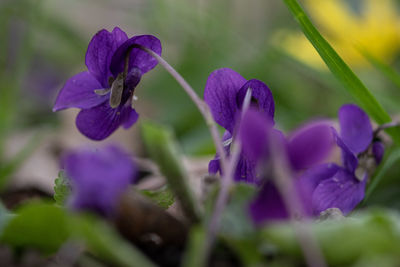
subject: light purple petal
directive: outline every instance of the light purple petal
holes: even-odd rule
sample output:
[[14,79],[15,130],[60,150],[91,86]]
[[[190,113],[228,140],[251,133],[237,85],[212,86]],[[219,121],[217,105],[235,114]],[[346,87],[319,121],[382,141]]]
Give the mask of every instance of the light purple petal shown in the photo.
[[324,180],[318,185],[313,194],[312,198],[314,214],[317,215],[321,212],[329,208],[337,208],[341,210],[343,214],[347,214],[355,208],[361,201],[364,197],[366,181],[366,177],[361,183],[356,179],[353,174],[344,169],[340,169],[332,178]]
[[233,133],[235,125],[236,113],[238,109],[236,98],[237,93],[246,82],[246,80],[238,73],[228,68],[224,68],[213,71],[209,76],[205,88],[204,95],[204,99],[210,108],[215,121],[231,133]]
[[154,36],[150,35],[141,35],[139,36],[135,36],[131,38],[122,44],[113,55],[110,69],[114,76],[118,75],[120,73],[124,70],[125,59],[128,52],[130,53],[129,60],[129,66],[128,71],[135,67],[140,69],[143,74],[149,71],[155,67],[159,62],[152,56],[146,52],[138,48],[132,48],[133,45],[136,44],[149,48],[157,54],[161,56],[162,49],[160,40]]
[[329,155],[334,144],[334,140],[331,129],[330,125],[326,122],[315,122],[306,125],[302,127],[294,133],[289,137],[288,148],[288,152],[291,164],[294,169],[297,170],[308,168],[315,164],[320,162],[325,159],[325,157]]
[[249,88],[251,88],[251,106],[259,110],[261,114],[262,114],[273,124],[274,124],[273,120],[274,116],[274,102],[272,93],[270,89],[261,81],[254,79],[248,81],[242,86],[237,95],[237,105],[241,110],[244,99]]
[[109,88],[108,79],[111,75],[110,68],[111,59],[114,53],[120,45],[128,39],[127,34],[117,27],[115,27],[111,33],[104,29],[100,31],[94,36],[90,42],[86,53],[86,57],[85,61],[89,71],[101,84],[103,88]]
[[72,181],[72,193],[70,201],[72,208],[80,210],[88,210],[100,213],[101,215],[110,216],[112,215],[120,195],[134,180],[135,168],[131,157],[119,148],[114,146],[108,146],[103,149],[96,150],[92,149],[83,149],[70,153],[64,157],[63,163],[67,176]]
[[372,150],[376,163],[378,164],[382,161],[384,154],[385,148],[382,142],[378,141],[377,141],[373,143]]
[[129,128],[137,119],[138,113],[128,105],[122,106],[112,109],[107,102],[94,108],[83,110],[79,113],[76,119],[76,123],[77,127],[82,134],[89,138],[93,140],[102,140],[106,138],[112,134],[118,127],[122,125],[126,128]]
[[272,129],[272,122],[268,117],[264,117],[261,112],[255,110],[251,107],[244,115],[241,121],[239,128],[239,138],[242,145],[242,150],[244,154],[251,160],[258,162],[262,158],[266,158],[268,154],[268,138],[270,137],[270,133]]
[[353,104],[348,104],[341,107],[338,114],[341,131],[340,132],[340,136],[343,141],[350,150],[355,154],[365,151],[369,145],[372,141],[373,132],[371,124],[368,116],[362,109],[357,106]]
[[261,225],[266,222],[273,220],[282,220],[288,218],[288,213],[286,209],[282,198],[279,192],[274,184],[270,181],[266,181],[266,183],[262,186],[261,190],[253,201],[249,204],[249,212],[252,219],[256,225]]
[[343,166],[350,172],[354,172],[356,169],[358,165],[358,160],[357,158],[350,150],[342,140],[334,128],[331,128],[333,133],[333,135],[336,140],[337,145],[341,148],[342,154],[342,158]]
[[80,108],[84,109],[91,108],[95,106],[99,105],[108,99],[108,95],[101,96],[94,93],[94,89],[100,89],[102,88],[99,82],[88,72],[82,72],[77,74],[69,79],[59,93],[52,111],[56,111],[68,108]]
[[304,207],[307,214],[311,215],[313,214],[312,201],[312,196],[315,189],[322,181],[331,178],[338,172],[340,168],[338,165],[331,163],[327,163],[325,164],[317,165],[309,169],[303,173],[300,177],[296,179],[295,185],[304,204]]

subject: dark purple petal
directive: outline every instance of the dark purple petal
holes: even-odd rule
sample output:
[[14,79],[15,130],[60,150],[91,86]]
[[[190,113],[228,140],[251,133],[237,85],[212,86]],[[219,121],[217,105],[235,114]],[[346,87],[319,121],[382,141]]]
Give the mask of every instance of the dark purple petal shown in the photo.
[[241,110],[244,99],[249,88],[251,88],[251,106],[259,110],[261,114],[262,114],[273,124],[274,124],[273,120],[274,116],[274,102],[272,93],[270,89],[261,81],[254,79],[248,81],[242,86],[237,95],[237,105]]
[[135,168],[131,157],[117,147],[113,146],[108,146],[103,149],[98,150],[90,149],[79,150],[68,154],[64,157],[63,163],[67,176],[72,181],[72,193],[70,201],[72,208],[79,210],[87,210],[97,212],[108,217],[112,215],[121,193],[128,188],[129,184],[134,181]]
[[341,210],[343,214],[347,214],[355,208],[361,201],[364,197],[366,181],[366,176],[361,183],[356,179],[353,174],[344,169],[340,169],[332,178],[321,181],[315,190],[312,197],[313,206],[314,214],[317,215],[321,212],[329,208],[337,208]]
[[128,39],[127,34],[117,27],[115,27],[111,33],[104,29],[100,31],[94,36],[90,42],[86,53],[86,57],[85,61],[89,71],[101,84],[103,88],[109,88],[108,80],[111,75],[110,69],[110,65],[112,57],[117,48]]
[[239,127],[239,138],[242,146],[242,150],[244,154],[251,160],[258,162],[262,158],[266,158],[268,154],[268,139],[270,135],[272,128],[272,122],[268,117],[264,117],[261,112],[257,111],[251,108],[244,114]]
[[382,161],[384,154],[385,148],[382,142],[378,141],[377,141],[373,143],[372,150],[376,163],[378,164]]
[[94,90],[102,88],[101,84],[88,72],[82,72],[77,74],[69,79],[59,93],[52,111],[56,111],[68,108],[78,108],[87,109],[99,105],[108,99],[108,95],[101,96],[94,93]]
[[301,198],[304,204],[304,207],[307,214],[313,214],[312,203],[312,195],[316,187],[324,180],[331,178],[338,172],[340,168],[338,165],[331,163],[324,164],[318,165],[311,168],[306,171],[297,179],[295,184]]
[[262,186],[261,190],[253,201],[249,204],[249,212],[251,217],[256,225],[261,225],[267,221],[276,220],[282,220],[288,218],[288,213],[286,209],[282,198],[279,192],[274,184],[270,181],[266,181],[266,183]]
[[369,145],[372,141],[373,133],[372,127],[368,116],[362,109],[357,106],[353,104],[348,104],[341,107],[338,114],[341,131],[340,132],[340,136],[343,141],[350,150],[355,154],[365,151]]
[[315,164],[319,163],[327,156],[328,156],[334,144],[334,140],[331,129],[330,125],[326,122],[315,122],[306,125],[302,127],[290,136],[288,144],[288,150],[289,158],[293,168],[297,170],[308,168]]
[[238,73],[228,68],[224,68],[216,70],[209,75],[205,88],[204,95],[204,99],[210,108],[215,121],[231,133],[233,133],[235,125],[236,113],[238,110],[236,99],[236,94],[247,81]]
[[121,125],[128,129],[133,123],[137,121],[138,115],[135,110],[128,105],[122,106],[112,109],[107,102],[91,109],[81,110],[76,119],[76,123],[77,127],[82,134],[89,138],[93,140],[102,140],[106,138],[110,135]]
[[217,155],[215,155],[215,157],[211,160],[210,161],[208,165],[208,170],[209,174],[214,174],[214,175],[221,172],[220,159],[221,158]]
[[146,52],[138,48],[131,48],[135,44],[140,45],[150,49],[157,54],[161,56],[162,49],[160,40],[154,36],[150,35],[139,35],[131,38],[122,44],[113,55],[110,69],[114,76],[115,76],[124,71],[125,59],[128,52],[130,53],[129,58],[129,63],[128,72],[133,68],[139,68],[143,74],[149,71],[155,67],[159,62],[152,56]]
[[[214,158],[209,163],[208,168],[208,172],[211,174],[215,174],[219,173],[222,174],[220,164],[220,157],[217,152]],[[232,135],[227,131],[225,131],[224,136],[223,134],[222,141],[224,150],[226,157],[229,157],[230,153],[230,149],[232,140]]]
[[130,105],[125,105],[122,110],[121,113],[122,119],[121,117],[121,122],[124,129],[128,129],[136,123],[139,117],[139,115],[136,111],[136,110],[128,106]]
[[257,172],[257,162],[249,159],[242,153],[240,156],[236,169],[234,177],[234,181],[239,182],[245,182],[251,184],[258,184],[260,181],[260,177],[258,177]]
[[343,165],[348,171],[353,173],[356,169],[358,165],[358,160],[357,158],[350,150],[342,140],[334,128],[331,128],[333,133],[333,135],[336,140],[337,145],[341,148],[342,154],[342,159]]

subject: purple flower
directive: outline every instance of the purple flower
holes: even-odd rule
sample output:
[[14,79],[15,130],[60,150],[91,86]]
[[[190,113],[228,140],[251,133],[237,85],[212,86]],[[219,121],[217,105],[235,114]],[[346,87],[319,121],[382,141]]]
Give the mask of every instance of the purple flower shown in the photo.
[[299,173],[323,161],[330,153],[334,145],[334,138],[331,129],[331,125],[326,121],[319,121],[310,123],[305,125],[286,138],[278,131],[272,128],[272,123],[266,118],[253,110],[249,110],[245,115],[240,125],[239,133],[239,137],[242,143],[242,148],[245,154],[250,156],[252,161],[255,163],[262,179],[259,192],[256,197],[251,203],[249,208],[250,214],[256,224],[260,224],[268,220],[277,219],[284,219],[288,217],[288,213],[280,193],[273,182],[272,172],[273,168],[284,168],[284,166],[272,166],[274,155],[269,155],[275,152],[269,148],[272,141],[279,144],[290,168],[289,172],[293,173],[293,181],[299,197],[302,200],[306,215],[310,214],[307,204],[307,198],[297,185],[297,177]]
[[126,129],[130,128],[138,119],[138,115],[132,107],[132,100],[135,88],[139,82],[142,75],[155,67],[158,63],[152,56],[137,48],[133,48],[134,44],[145,46],[161,56],[161,43],[157,38],[151,35],[142,35],[129,38],[120,28],[115,27],[111,33],[104,29],[96,34],[89,43],[85,61],[88,71],[79,73],[68,80],[58,95],[53,111],[69,108],[81,108],[76,120],[76,125],[80,132],[89,138],[95,140],[103,140],[113,133],[121,125]]
[[117,147],[110,145],[102,149],[97,150],[89,149],[82,149],[68,154],[63,158],[63,163],[67,177],[71,180],[72,188],[72,195],[70,196],[69,203],[72,208],[78,210],[86,210],[94,212],[104,216],[112,216],[120,196],[127,188],[133,182],[136,170],[131,157],[123,151]]
[[[242,104],[248,89],[250,88],[252,93],[251,103],[251,107],[257,109],[261,116],[268,118],[269,121],[273,122],[274,112],[274,102],[272,94],[269,88],[261,81],[254,79],[248,81],[235,71],[226,68],[216,70],[209,75],[205,88],[204,95],[204,100],[209,106],[212,114],[216,122],[226,130],[222,141],[224,144],[226,155],[229,156],[231,142],[235,133],[236,121],[241,112]],[[257,182],[254,162],[250,160],[245,153],[242,153],[235,174],[235,181],[245,181],[251,183]],[[209,164],[209,172],[213,174],[220,172],[219,155],[217,155]]]
[[369,119],[366,113],[356,105],[348,104],[341,107],[339,111],[340,135],[333,129],[336,141],[342,152],[342,166],[331,164],[322,165],[311,169],[302,176],[299,183],[303,190],[309,197],[308,201],[311,204],[314,215],[318,215],[323,211],[329,208],[339,208],[345,215],[353,210],[364,197],[366,183],[369,175],[368,171],[380,163],[384,152],[384,146],[378,141],[373,141],[373,130]]

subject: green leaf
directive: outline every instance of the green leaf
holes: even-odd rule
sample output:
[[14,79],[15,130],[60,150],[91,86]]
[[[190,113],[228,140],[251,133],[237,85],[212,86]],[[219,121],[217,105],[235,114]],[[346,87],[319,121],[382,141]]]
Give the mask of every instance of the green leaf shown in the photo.
[[147,150],[151,157],[158,165],[162,173],[167,179],[169,187],[174,193],[179,200],[183,210],[188,218],[193,222],[198,222],[200,217],[200,209],[193,193],[189,185],[189,176],[187,170],[184,168],[182,158],[179,147],[171,130],[163,126],[148,122],[143,122],[141,128],[142,136]]
[[58,178],[55,179],[54,194],[54,196],[53,196],[55,200],[58,205],[64,205],[67,199],[71,192],[71,188],[70,183],[63,170],[60,170],[58,174]]
[[[399,214],[384,210],[374,210],[340,220],[333,220],[314,223],[310,225],[313,234],[316,238],[327,262],[329,266],[351,266],[360,259],[367,256],[376,257],[388,256],[395,257],[399,263],[400,257],[400,218]],[[274,246],[278,254],[292,257],[298,261],[302,261],[303,257],[301,251],[296,235],[289,222],[272,225],[262,230],[260,234],[265,246]]]
[[67,216],[63,209],[60,207],[45,203],[31,203],[17,210],[17,215],[14,217],[7,223],[1,236],[1,241],[17,249],[30,248],[36,249],[46,254],[50,254],[56,252],[63,243],[67,240],[69,233],[67,222]]
[[239,183],[232,189],[230,200],[222,215],[220,226],[220,235],[225,244],[235,251],[245,266],[256,266],[262,262],[263,258],[258,248],[258,235],[253,223],[248,214],[248,206],[257,191],[256,187],[243,183]]
[[150,199],[154,202],[159,206],[165,209],[169,208],[174,202],[174,194],[167,188],[169,187],[165,187],[160,190],[155,191],[149,190],[144,190],[140,191],[143,195]]
[[[345,88],[360,106],[379,124],[387,123],[391,121],[389,114],[385,111],[375,98],[361,81],[341,58],[326,40],[322,36],[315,27],[299,4],[297,0],[283,0],[299,24],[303,32],[322,58],[334,76],[342,83]],[[400,144],[400,129],[397,128],[386,131],[390,134],[397,144]]]
[[133,267],[139,266],[142,267],[152,267],[156,266],[141,253],[141,252],[121,238],[119,234],[105,222],[92,217],[81,216],[79,217],[73,217],[71,221],[72,231],[76,239],[83,241],[90,252],[98,258],[110,264],[110,266]]
[[245,237],[254,233],[255,230],[252,222],[248,215],[248,206],[250,202],[257,190],[254,186],[242,183],[238,183],[233,189],[231,193],[231,197],[229,202],[224,211],[221,218],[220,229],[221,236],[222,235],[233,237]]

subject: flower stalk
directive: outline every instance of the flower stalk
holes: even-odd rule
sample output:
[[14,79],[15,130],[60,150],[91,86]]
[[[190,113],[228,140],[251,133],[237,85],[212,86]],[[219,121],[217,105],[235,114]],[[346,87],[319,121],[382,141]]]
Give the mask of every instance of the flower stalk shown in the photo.
[[[223,172],[223,177],[222,177],[220,190],[216,202],[215,207],[210,220],[207,233],[205,244],[204,256],[206,260],[209,258],[213,245],[215,241],[216,234],[218,230],[222,214],[227,203],[228,197],[228,193],[232,183],[237,164],[239,160],[241,152],[241,144],[239,139],[236,139],[232,145],[232,154],[229,160],[226,172]],[[245,98],[243,102],[242,113],[242,118],[248,108],[249,108],[252,94],[251,92],[251,88],[249,88],[246,93]]]
[[150,49],[144,46],[137,44],[133,44],[132,47],[140,49],[146,52],[155,58],[158,62],[166,71],[170,73],[173,78],[177,81],[189,96],[199,110],[203,117],[209,130],[215,145],[217,153],[220,155],[221,168],[223,172],[227,169],[226,157],[224,151],[221,140],[219,132],[212,116],[209,108],[207,104],[200,98],[198,96],[194,90],[178,72],[166,61],[160,56],[156,53]]

